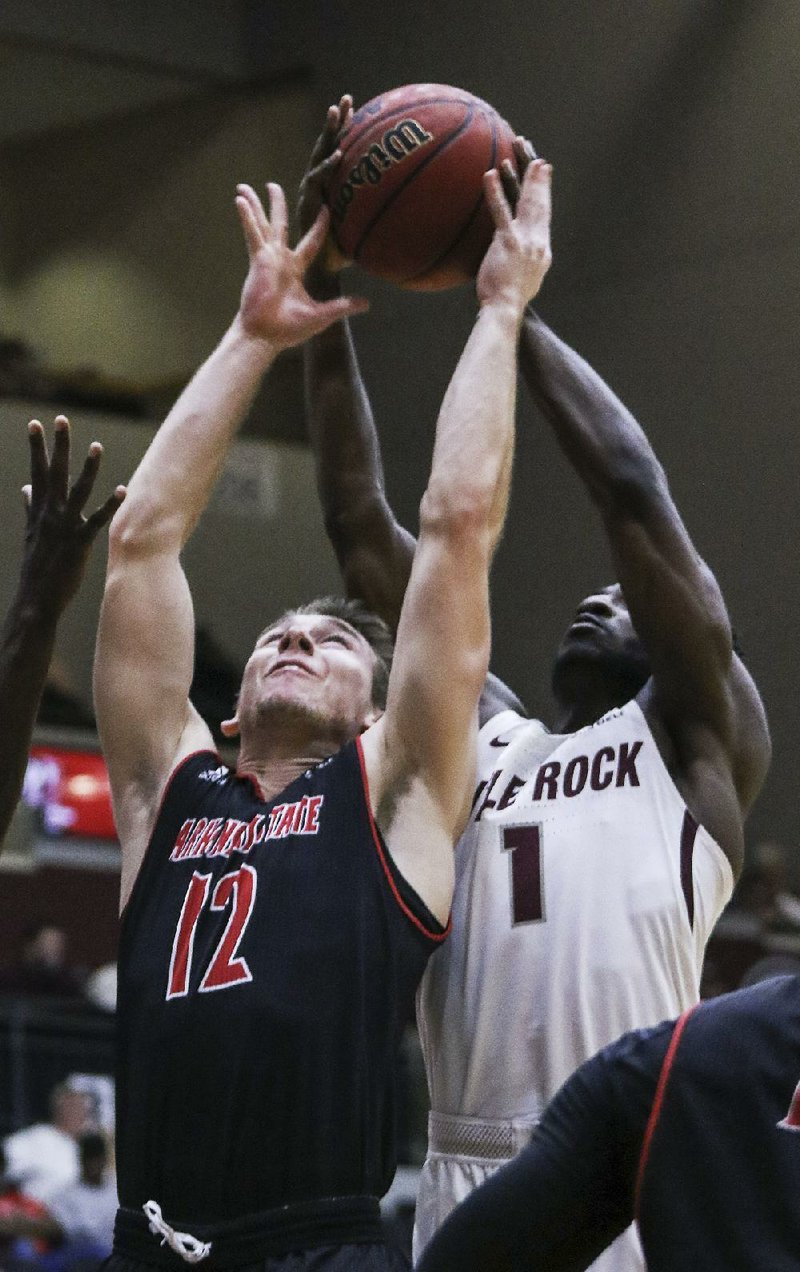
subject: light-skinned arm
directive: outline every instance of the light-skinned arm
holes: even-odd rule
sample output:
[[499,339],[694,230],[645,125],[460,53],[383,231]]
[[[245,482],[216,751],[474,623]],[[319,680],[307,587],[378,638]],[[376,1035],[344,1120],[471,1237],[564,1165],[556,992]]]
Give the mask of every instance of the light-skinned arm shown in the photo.
[[[396,632],[416,546],[415,537],[398,522],[386,496],[382,457],[372,409],[348,322],[333,325],[305,344],[303,351],[307,422],[316,468],[317,485],[326,530],[337,557],[347,595],[361,599]],[[345,96],[327,112],[324,128],[315,146],[301,186],[298,214],[301,232],[313,221],[321,205],[323,189],[340,160],[337,139],[352,117],[352,98]],[[343,263],[330,245],[311,264],[306,280],[310,293],[322,301],[340,296],[339,270]],[[524,710],[515,695],[490,673],[481,696],[481,719],[486,719],[508,707]]]
[[162,789],[175,765],[190,752],[213,746],[210,732],[188,698],[193,673],[194,617],[191,596],[179,556],[207,503],[234,438],[266,372],[282,350],[298,344],[328,324],[365,308],[364,302],[348,298],[317,303],[305,291],[302,276],[326,237],[328,216],[323,212],[295,250],[288,246],[286,201],[280,186],[269,185],[270,216],[250,186],[238,186],[236,205],[250,261],[238,312],[218,346],[196,374],[160,428],[130,482],[124,517],[113,528],[95,664],[95,697],[100,733],[108,763],[118,830],[123,849],[122,901],[127,898],[149,838]]
[[508,499],[513,449],[518,335],[525,305],[538,291],[550,262],[550,167],[539,160],[525,174],[516,216],[512,216],[496,171],[486,175],[486,192],[497,229],[477,279],[478,317],[449,386],[438,417],[430,476],[420,509],[420,535],[400,618],[385,717],[363,737],[371,794],[379,825],[401,870],[441,921],[448,915],[453,879],[452,844],[465,823],[474,779],[478,700],[488,667],[490,649],[489,566],[502,529]]

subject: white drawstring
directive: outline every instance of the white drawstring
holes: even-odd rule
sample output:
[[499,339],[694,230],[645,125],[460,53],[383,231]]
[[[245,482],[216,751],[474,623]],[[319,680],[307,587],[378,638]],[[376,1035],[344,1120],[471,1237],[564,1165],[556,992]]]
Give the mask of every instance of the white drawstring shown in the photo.
[[193,1264],[201,1261],[210,1254],[212,1243],[202,1242],[190,1234],[176,1231],[163,1218],[159,1204],[151,1199],[142,1208],[149,1221],[149,1227],[151,1232],[162,1237],[161,1245],[168,1244],[171,1249],[187,1262]]

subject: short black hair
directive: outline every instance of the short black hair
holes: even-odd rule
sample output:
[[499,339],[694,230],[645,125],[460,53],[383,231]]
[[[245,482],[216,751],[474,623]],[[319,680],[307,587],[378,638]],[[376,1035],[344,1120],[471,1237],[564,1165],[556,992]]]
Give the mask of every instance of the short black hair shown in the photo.
[[279,622],[292,615],[311,615],[318,614],[335,618],[349,625],[365,638],[376,657],[372,683],[372,704],[382,710],[386,705],[388,685],[394,650],[394,638],[388,624],[359,600],[328,595],[318,598],[308,603],[286,611],[275,622]]

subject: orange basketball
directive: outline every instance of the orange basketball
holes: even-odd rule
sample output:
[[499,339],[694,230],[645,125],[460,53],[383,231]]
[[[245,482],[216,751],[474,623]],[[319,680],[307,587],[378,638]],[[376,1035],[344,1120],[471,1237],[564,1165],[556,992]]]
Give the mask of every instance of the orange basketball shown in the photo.
[[341,252],[373,275],[407,288],[432,290],[448,288],[474,278],[495,228],[483,194],[482,175],[513,155],[514,132],[491,105],[461,89],[441,84],[416,84],[393,89],[369,101],[356,112],[339,142],[342,158],[327,193],[334,237]]

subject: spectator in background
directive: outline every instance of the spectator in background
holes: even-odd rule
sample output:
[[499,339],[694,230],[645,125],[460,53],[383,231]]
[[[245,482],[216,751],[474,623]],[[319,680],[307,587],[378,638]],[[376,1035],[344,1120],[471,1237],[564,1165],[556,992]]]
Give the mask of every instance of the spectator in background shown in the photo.
[[87,978],[85,989],[87,1000],[95,1007],[104,1012],[111,1013],[116,1011],[117,991],[117,962],[109,962],[98,967]]
[[39,1258],[48,1248],[48,1243],[42,1234],[49,1229],[49,1214],[45,1206],[28,1195],[7,1172],[5,1154],[0,1143],[0,1265],[5,1270],[15,1267],[28,1266],[32,1261],[38,1263]]
[[800,935],[800,899],[791,887],[786,851],[778,841],[767,840],[757,843],[752,854],[752,864],[746,867],[734,898],[735,902],[747,880],[758,881],[759,916],[767,930],[774,932],[783,932]]
[[20,959],[0,970],[0,993],[12,994],[33,997],[83,998],[83,978],[67,961],[67,937],[63,928],[53,922],[45,921],[33,925],[24,932]]
[[82,512],[91,494],[102,455],[100,442],[92,442],[81,472],[71,488],[69,484],[70,433],[67,417],[56,417],[52,459],[48,455],[43,426],[35,420],[28,423],[31,483],[24,488],[27,510],[27,526],[18,586],[0,633],[0,718],[4,723],[0,735],[0,846],[4,839],[20,795],[34,723],[52,655],[58,620],[79,586],[93,541],[102,527],[108,523],[125,496],[125,489],[120,485],[98,510],[86,519]]
[[98,1263],[110,1255],[112,1249],[114,1222],[118,1204],[116,1183],[106,1137],[99,1133],[92,1132],[82,1135],[79,1142],[80,1178],[51,1199],[48,1207],[56,1236],[64,1243],[55,1256],[48,1259],[48,1272],[63,1272],[79,1263],[83,1267],[94,1261]]
[[81,1172],[78,1143],[80,1137],[91,1129],[91,1102],[86,1092],[75,1090],[66,1082],[56,1086],[50,1094],[51,1122],[38,1123],[7,1136],[4,1143],[7,1173],[29,1197],[48,1205],[53,1197],[78,1181]]
[[717,924],[709,944],[703,979],[703,996],[708,997],[727,992],[771,976],[800,973],[800,899],[791,888],[786,851],[780,843],[766,839],[748,850],[746,863],[729,905]]

